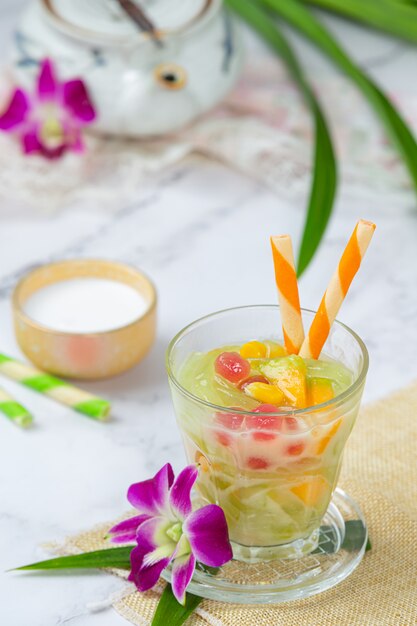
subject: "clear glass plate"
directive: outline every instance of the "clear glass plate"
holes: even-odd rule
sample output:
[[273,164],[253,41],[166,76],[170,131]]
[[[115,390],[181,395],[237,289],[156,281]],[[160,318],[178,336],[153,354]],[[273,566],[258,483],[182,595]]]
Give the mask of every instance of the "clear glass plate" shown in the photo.
[[[286,602],[292,600],[305,598],[322,592],[338,584],[353,572],[363,558],[368,538],[367,527],[362,513],[356,502],[338,487],[335,492],[331,503],[322,521],[318,547],[313,552],[300,558],[281,559],[258,563],[246,563],[234,560],[220,568],[214,573],[199,565],[187,590],[191,593],[206,598],[226,602],[248,604],[262,604]],[[353,541],[345,542],[346,523],[355,520]],[[161,576],[170,583],[171,573],[169,567]]]

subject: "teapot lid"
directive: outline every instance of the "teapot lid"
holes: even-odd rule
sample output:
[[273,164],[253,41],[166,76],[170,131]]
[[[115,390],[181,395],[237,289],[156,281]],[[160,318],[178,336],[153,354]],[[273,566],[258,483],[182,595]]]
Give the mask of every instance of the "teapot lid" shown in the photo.
[[[125,13],[117,0],[63,0],[41,0],[41,4],[47,15],[54,25],[67,34],[91,41],[100,41],[104,43],[127,43],[139,37],[147,38],[149,35],[139,30],[137,25]],[[134,0],[135,4],[141,8],[160,34],[167,35],[178,33],[190,27],[202,17],[213,4],[219,4],[214,0],[150,0]]]

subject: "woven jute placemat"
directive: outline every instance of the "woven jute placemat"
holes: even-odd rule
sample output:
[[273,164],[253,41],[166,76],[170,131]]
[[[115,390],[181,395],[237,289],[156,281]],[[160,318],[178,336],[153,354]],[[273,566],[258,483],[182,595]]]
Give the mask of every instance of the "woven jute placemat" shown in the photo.
[[[187,621],[188,626],[402,626],[417,626],[417,383],[363,409],[347,445],[340,484],[360,505],[366,517],[373,548],[367,553],[356,571],[342,583],[325,593],[303,600],[259,607],[204,601]],[[128,586],[125,594],[114,601],[113,605],[118,613],[137,626],[150,625],[162,587],[142,595],[132,587]],[[69,539],[58,551],[69,553],[109,547],[104,538],[107,524]],[[114,572],[125,577],[125,572]]]

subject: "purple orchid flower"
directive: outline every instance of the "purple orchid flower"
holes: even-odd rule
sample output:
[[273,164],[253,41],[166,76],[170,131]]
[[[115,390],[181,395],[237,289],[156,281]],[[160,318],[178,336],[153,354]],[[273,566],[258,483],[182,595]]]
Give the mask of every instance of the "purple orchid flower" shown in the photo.
[[80,152],[84,149],[81,134],[81,128],[93,122],[96,117],[96,113],[84,83],[81,79],[74,79],[61,83],[57,80],[52,62],[47,59],[42,62],[37,80],[36,91],[32,95],[20,88],[16,88],[6,109],[0,117],[0,130],[7,132],[14,132],[20,137],[24,154],[39,154],[49,159],[59,158],[68,150]]
[[154,586],[165,568],[172,562],[172,589],[177,601],[184,605],[186,589],[192,578],[197,561],[209,566],[219,567],[232,559],[232,549],[229,541],[227,523],[223,510],[218,505],[210,504],[192,512],[191,491],[199,472],[194,465],[187,466],[175,479],[171,465],[168,463],[151,479],[131,485],[127,496],[130,503],[141,513],[116,525],[110,531],[114,543],[138,542],[131,552],[131,572],[128,579],[134,582],[139,591],[146,591]]

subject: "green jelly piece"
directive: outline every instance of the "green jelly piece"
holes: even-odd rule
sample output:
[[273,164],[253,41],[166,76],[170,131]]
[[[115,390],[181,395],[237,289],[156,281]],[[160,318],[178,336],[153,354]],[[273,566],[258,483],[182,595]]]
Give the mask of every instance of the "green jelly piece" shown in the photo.
[[108,401],[101,399],[97,398],[90,400],[86,401],[73,406],[75,410],[90,417],[97,419],[105,419],[108,415],[110,411],[111,407],[110,403]]
[[335,361],[325,360],[318,360],[306,359],[307,371],[307,379],[318,378],[331,380],[335,387],[335,392],[340,393],[352,384],[353,380],[353,373],[341,363]]
[[315,377],[310,376],[307,380],[307,383],[311,385],[312,384],[314,383],[324,385],[328,384],[332,385],[332,380],[328,378],[320,377]]
[[0,354],[0,364],[3,363],[11,361],[13,361],[13,359],[9,357],[5,356],[7,355]]
[[289,355],[289,356],[272,359],[267,363],[259,365],[259,371],[272,381],[279,380],[287,372],[294,369],[304,373],[306,372],[306,365],[302,357],[295,355]]
[[45,393],[51,389],[68,384],[50,375],[44,374],[46,375],[40,375],[26,379],[21,381],[24,385],[32,389],[41,393]]

